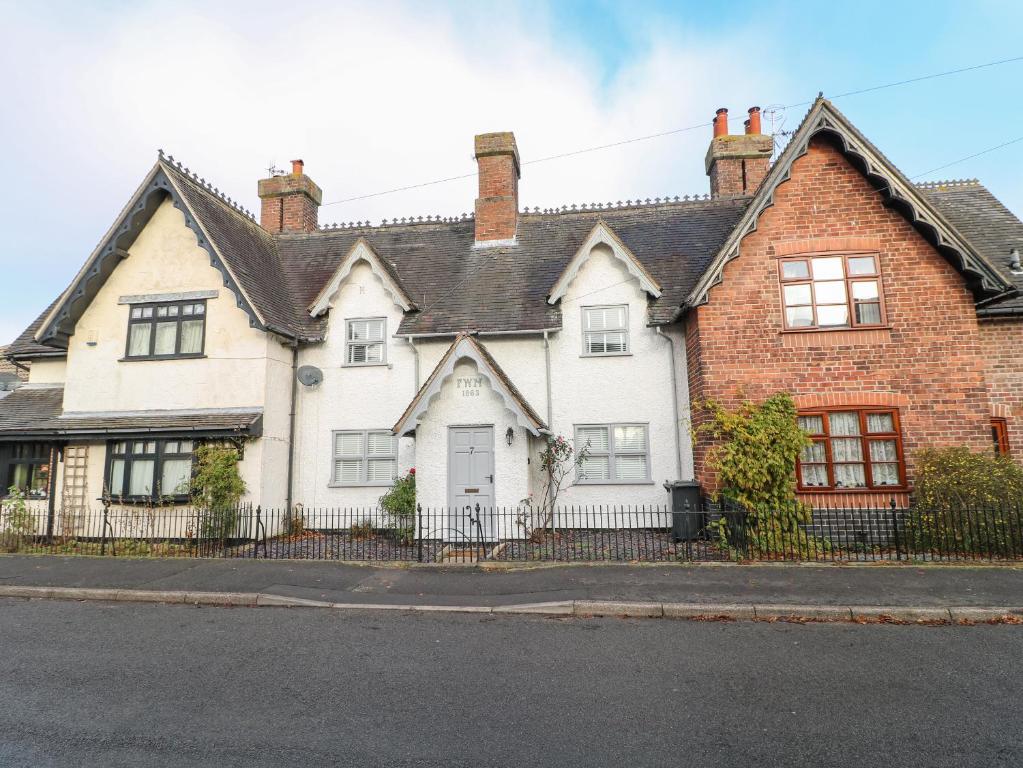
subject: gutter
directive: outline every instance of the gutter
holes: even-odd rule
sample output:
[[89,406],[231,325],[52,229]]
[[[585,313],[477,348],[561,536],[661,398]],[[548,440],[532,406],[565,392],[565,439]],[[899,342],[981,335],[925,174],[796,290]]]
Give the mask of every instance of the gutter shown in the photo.
[[672,403],[674,427],[675,449],[677,480],[682,480],[681,444],[680,425],[680,418],[678,402],[678,385],[674,343],[670,337],[663,333],[661,326],[656,326],[655,329],[658,335],[669,344],[670,356],[672,391]]
[[454,337],[462,333],[467,333],[473,336],[497,336],[520,335],[539,335],[559,331],[560,328],[553,327],[551,328],[531,329],[502,331],[452,331],[432,333],[410,334],[394,334],[395,338],[413,339]]

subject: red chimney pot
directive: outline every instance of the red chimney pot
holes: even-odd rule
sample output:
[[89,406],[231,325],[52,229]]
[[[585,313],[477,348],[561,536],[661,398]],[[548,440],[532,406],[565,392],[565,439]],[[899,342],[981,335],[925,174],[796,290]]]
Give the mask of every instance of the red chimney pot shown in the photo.
[[762,134],[761,123],[761,111],[759,106],[753,106],[748,109],[749,117],[747,133],[752,134]]
[[304,161],[301,159],[291,160],[292,166],[292,175],[302,175],[304,167]]
[[728,135],[728,112],[727,108],[720,108],[716,110],[716,115],[713,122],[713,136],[716,137]]

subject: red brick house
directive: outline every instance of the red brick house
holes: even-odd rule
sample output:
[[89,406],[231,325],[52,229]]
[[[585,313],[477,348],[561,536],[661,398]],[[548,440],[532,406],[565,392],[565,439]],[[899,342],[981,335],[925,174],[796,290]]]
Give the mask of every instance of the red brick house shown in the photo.
[[[826,100],[818,99],[780,157],[771,167],[752,142],[727,136],[727,113],[720,111],[707,160],[713,195],[755,193],[745,213],[678,313],[686,328],[691,398],[733,404],[744,398],[757,400],[779,391],[792,392],[814,444],[801,458],[798,482],[802,498],[815,503],[884,504],[893,496],[903,504],[912,487],[915,453],[926,446],[965,445],[978,450],[1023,448],[1021,387],[1023,380],[1023,302],[1016,291],[1023,283],[1017,250],[1023,246],[1023,224],[977,182],[912,184]],[[715,483],[706,461],[707,441],[696,441],[696,477],[706,489]]]

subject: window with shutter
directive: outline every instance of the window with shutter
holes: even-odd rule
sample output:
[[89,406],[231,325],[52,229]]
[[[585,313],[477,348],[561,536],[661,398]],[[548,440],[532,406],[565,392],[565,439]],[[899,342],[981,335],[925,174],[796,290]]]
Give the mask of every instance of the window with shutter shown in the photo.
[[332,478],[332,485],[390,485],[396,475],[398,439],[388,430],[362,430],[358,431],[338,431],[334,433],[334,448]]
[[346,321],[346,339],[345,366],[377,365],[384,364],[386,360],[386,318],[371,318],[369,319],[350,319]]
[[615,306],[585,307],[582,310],[584,356],[619,355],[629,353],[628,324],[628,305],[617,305]]
[[648,430],[645,424],[609,424],[605,425],[577,425],[575,429],[575,447],[578,452],[585,452],[579,467],[578,483],[607,484],[645,483],[650,481]]

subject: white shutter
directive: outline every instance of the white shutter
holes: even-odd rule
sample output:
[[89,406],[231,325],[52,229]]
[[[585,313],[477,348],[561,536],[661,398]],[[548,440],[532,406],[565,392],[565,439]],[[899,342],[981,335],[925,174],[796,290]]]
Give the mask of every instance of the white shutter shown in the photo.
[[646,430],[644,426],[638,425],[623,425],[614,427],[614,443],[616,452],[640,452],[645,451],[646,445]]
[[361,482],[361,460],[339,460],[335,460],[335,467],[334,478],[335,482],[347,484],[353,484]]
[[597,427],[580,427],[577,431],[577,451],[585,449],[592,453],[605,453],[609,450],[608,431],[608,427],[599,426]]
[[335,437],[335,456],[360,457],[363,455],[362,441],[362,433],[356,432],[338,432]]
[[606,454],[602,456],[586,456],[580,464],[580,472],[582,479],[591,481],[598,480],[606,480],[610,479],[609,468],[609,458]]
[[372,432],[368,434],[368,446],[367,455],[370,457],[391,457],[395,455],[396,451],[396,439],[393,434],[386,432]]
[[635,481],[646,480],[647,476],[647,459],[646,455],[616,455],[615,460],[615,479],[623,481]]
[[395,461],[392,459],[370,459],[368,463],[367,478],[367,482],[374,483],[389,483],[394,479],[395,473]]

